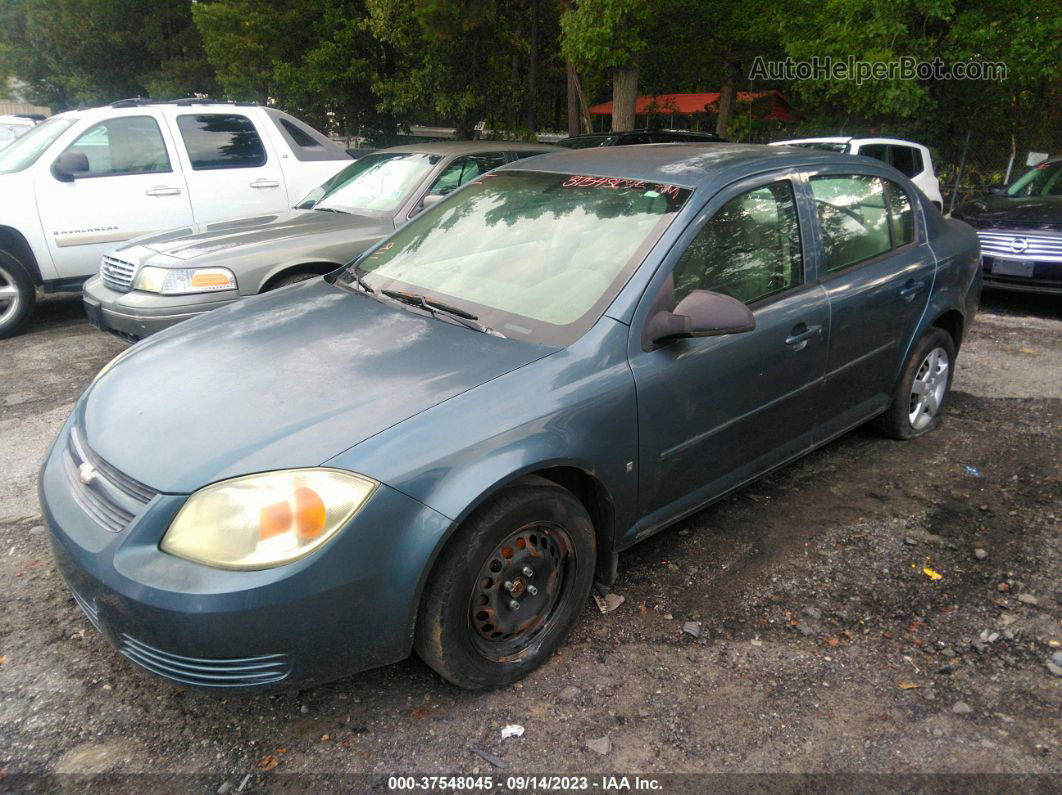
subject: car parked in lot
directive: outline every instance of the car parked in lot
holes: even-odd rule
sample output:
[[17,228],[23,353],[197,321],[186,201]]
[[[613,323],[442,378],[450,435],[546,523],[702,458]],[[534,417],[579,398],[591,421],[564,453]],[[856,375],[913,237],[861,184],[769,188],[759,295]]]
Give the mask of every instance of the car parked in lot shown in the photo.
[[32,316],[38,286],[46,291],[77,290],[99,267],[101,255],[114,244],[155,231],[286,209],[351,161],[347,154],[318,131],[275,109],[243,104],[185,100],[166,103],[127,99],[104,107],[60,113],[32,129],[0,152],[0,337],[13,334]]
[[104,254],[98,275],[85,283],[84,302],[91,324],[129,338],[141,338],[180,321],[253,295],[329,272],[350,261],[415,214],[478,175],[516,159],[555,150],[548,145],[473,141],[451,141],[394,147],[364,155],[316,188],[293,208],[283,212],[174,230],[141,238]]
[[911,141],[896,138],[828,136],[824,137],[795,139],[773,142],[774,146],[796,146],[870,157],[888,163],[913,181],[939,210],[943,210],[943,200],[929,149],[925,146]]
[[622,132],[591,133],[568,137],[557,141],[558,146],[574,149],[594,148],[604,146],[622,146],[655,143],[720,143],[728,140],[713,133],[673,129],[641,128]]
[[4,149],[16,139],[30,130],[36,125],[36,121],[32,118],[27,116],[13,115],[0,115],[0,149]]
[[751,146],[659,145],[543,154],[475,178],[336,273],[208,313],[134,345],[106,366],[80,398],[43,464],[39,496],[59,567],[89,619],[133,662],[174,682],[207,688],[298,686],[399,660],[414,650],[447,680],[471,689],[508,685],[551,657],[582,612],[593,581],[613,582],[620,552],[748,482],[871,419],[889,436],[908,440],[938,427],[964,331],[976,310],[980,284],[977,237],[967,225],[942,217],[910,181],[885,164],[830,153]]
[[1003,290],[1062,295],[1062,158],[1054,158],[1041,163],[1028,171],[1006,188],[963,205],[952,215],[967,222],[976,229],[981,241],[984,285]]

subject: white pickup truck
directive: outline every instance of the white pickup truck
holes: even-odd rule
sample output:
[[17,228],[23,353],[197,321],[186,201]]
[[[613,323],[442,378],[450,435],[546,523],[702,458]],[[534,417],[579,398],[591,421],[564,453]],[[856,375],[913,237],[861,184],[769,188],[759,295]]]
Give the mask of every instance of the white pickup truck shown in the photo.
[[55,115],[0,150],[0,338],[16,333],[32,314],[38,286],[47,292],[79,289],[84,281],[98,270],[102,253],[122,241],[154,231],[199,226],[230,218],[273,213],[289,208],[351,161],[350,155],[313,128],[280,111],[255,105],[197,100],[157,102],[137,99]]

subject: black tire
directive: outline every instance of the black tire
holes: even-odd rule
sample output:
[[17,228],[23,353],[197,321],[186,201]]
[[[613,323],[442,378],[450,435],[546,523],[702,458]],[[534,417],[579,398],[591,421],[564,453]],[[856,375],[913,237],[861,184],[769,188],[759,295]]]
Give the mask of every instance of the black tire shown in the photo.
[[[566,489],[538,480],[512,487],[477,510],[452,537],[433,567],[423,594],[416,623],[415,648],[420,658],[448,681],[463,688],[479,690],[506,686],[524,677],[551,656],[574,626],[589,596],[597,556],[593,525],[583,506]],[[521,608],[512,611],[510,601],[519,601]],[[524,565],[533,573],[525,577]]]
[[[904,368],[892,403],[887,411],[876,420],[876,427],[879,432],[893,439],[908,440],[931,432],[939,426],[953,377],[956,354],[954,342],[950,334],[939,328],[931,327],[914,346]],[[936,351],[942,351],[946,356],[946,372],[938,372],[935,384],[944,388],[933,390],[940,393],[933,411],[926,415],[924,405],[922,415],[916,412],[919,396],[915,392],[915,379],[924,384],[922,374],[929,371],[922,368],[930,366],[929,356]],[[912,421],[912,414],[917,414],[918,419]],[[934,369],[939,371],[939,361]]]
[[319,274],[310,272],[300,272],[282,277],[271,284],[265,292],[284,287],[314,278],[319,276]]
[[[16,255],[4,249],[0,249],[0,338],[10,337],[19,332],[33,314],[36,300],[36,289],[28,269]],[[3,297],[10,288],[16,292],[12,297]]]

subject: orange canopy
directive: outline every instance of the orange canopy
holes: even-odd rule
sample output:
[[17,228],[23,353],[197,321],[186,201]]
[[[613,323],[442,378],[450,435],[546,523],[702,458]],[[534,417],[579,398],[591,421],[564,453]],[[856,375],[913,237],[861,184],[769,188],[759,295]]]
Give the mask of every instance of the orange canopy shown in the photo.
[[[636,101],[636,114],[646,114],[650,113],[690,115],[702,112],[717,112],[720,92],[705,92],[684,94],[665,94],[653,96],[639,96]],[[758,113],[759,118],[773,119],[784,122],[799,122],[799,116],[782,94],[776,90],[757,92],[737,92],[737,100],[738,104],[769,98],[769,102],[763,102],[764,110]],[[590,113],[596,115],[612,115],[613,103],[609,101],[595,105],[590,108]]]

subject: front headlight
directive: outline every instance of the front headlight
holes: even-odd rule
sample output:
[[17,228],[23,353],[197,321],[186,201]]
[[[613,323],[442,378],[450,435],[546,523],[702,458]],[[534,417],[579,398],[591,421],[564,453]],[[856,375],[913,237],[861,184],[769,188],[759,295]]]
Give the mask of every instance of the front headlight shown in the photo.
[[138,273],[134,285],[134,289],[167,295],[176,295],[218,291],[238,288],[235,277],[229,269],[219,267],[199,268],[164,268],[153,266],[143,266]]
[[357,512],[379,484],[369,478],[338,470],[318,468],[280,471],[240,477],[210,485],[193,494],[184,505],[162,539],[161,550],[176,556],[217,568],[243,570],[266,569],[294,561],[309,554],[332,538]]

